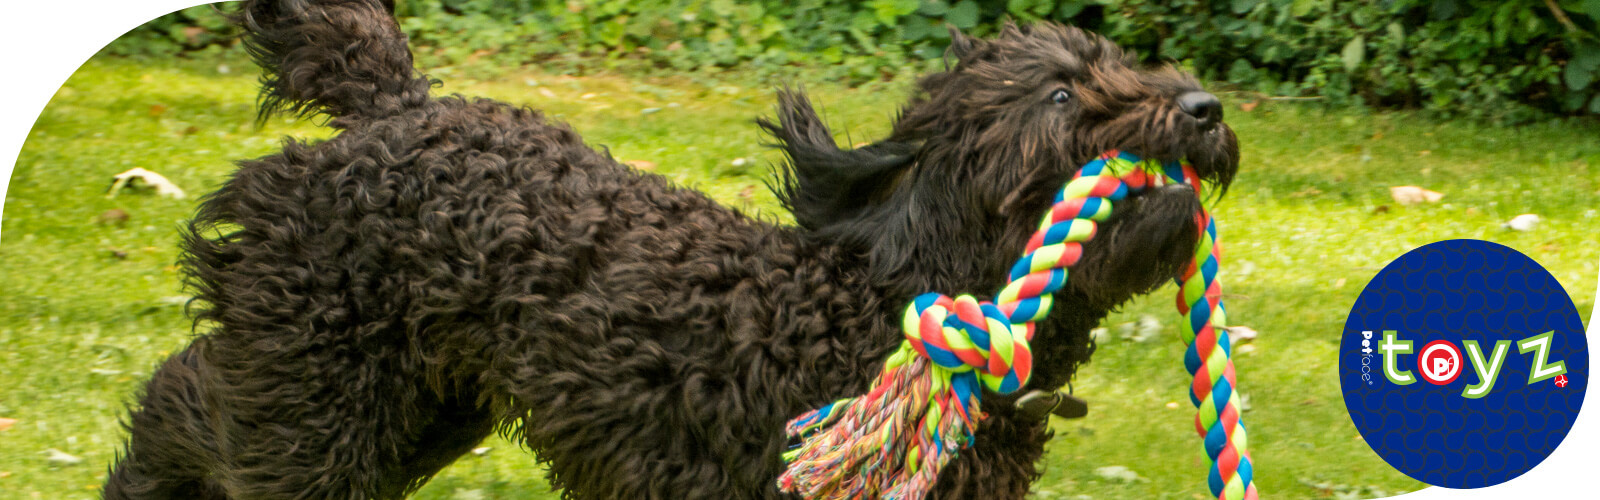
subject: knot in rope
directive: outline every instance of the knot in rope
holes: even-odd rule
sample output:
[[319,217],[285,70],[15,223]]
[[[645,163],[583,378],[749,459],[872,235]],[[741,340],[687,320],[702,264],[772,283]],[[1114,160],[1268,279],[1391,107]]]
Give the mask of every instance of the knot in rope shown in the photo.
[[1031,340],[1035,321],[1045,319],[1052,303],[1052,294],[1067,284],[1068,268],[1076,264],[1082,256],[1082,243],[1094,238],[1098,225],[1112,214],[1111,201],[1121,200],[1148,184],[1148,176],[1137,158],[1121,153],[1100,158],[1080,170],[1078,176],[1057,193],[1051,207],[1025,249],[1024,254],[1011,269],[1007,286],[991,301],[979,301],[969,294],[952,298],[935,292],[916,297],[901,325],[907,341],[915,351],[939,367],[952,372],[954,388],[963,398],[975,389],[969,381],[969,371],[984,386],[1000,394],[1010,394],[1027,383],[1032,367]]
[[[787,434],[805,438],[801,445],[783,455],[789,467],[778,480],[781,489],[811,498],[854,498],[869,497],[921,499],[933,486],[940,470],[973,439],[974,428],[984,418],[979,407],[981,386],[1004,395],[1026,386],[1034,364],[1030,345],[1036,321],[1046,318],[1052,304],[1052,295],[1067,283],[1068,269],[1082,258],[1082,244],[1095,236],[1097,225],[1112,214],[1112,203],[1151,185],[1172,182],[1192,186],[1198,197],[1202,183],[1192,168],[1180,162],[1162,164],[1113,150],[1088,163],[1056,195],[1050,209],[1010,272],[1007,283],[992,300],[981,301],[970,295],[922,294],[909,305],[901,323],[905,340],[889,359],[867,395],[843,399],[794,418],[787,427]],[[1190,396],[1199,411],[1194,420],[1212,464],[1208,485],[1218,500],[1254,500],[1256,496],[1244,428],[1241,422],[1227,335],[1217,335],[1225,320],[1216,273],[1218,265],[1215,224],[1204,210],[1195,216],[1203,232],[1194,257],[1179,279],[1178,310],[1186,316],[1182,336],[1189,347],[1184,364],[1195,377]]]

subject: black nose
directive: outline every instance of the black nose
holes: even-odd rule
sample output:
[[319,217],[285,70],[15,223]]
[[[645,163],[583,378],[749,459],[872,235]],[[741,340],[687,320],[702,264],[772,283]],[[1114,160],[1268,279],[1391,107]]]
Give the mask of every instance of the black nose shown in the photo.
[[1209,93],[1201,91],[1191,91],[1180,95],[1177,99],[1179,108],[1186,113],[1195,117],[1202,127],[1210,127],[1222,121],[1223,113],[1221,104],[1217,97]]

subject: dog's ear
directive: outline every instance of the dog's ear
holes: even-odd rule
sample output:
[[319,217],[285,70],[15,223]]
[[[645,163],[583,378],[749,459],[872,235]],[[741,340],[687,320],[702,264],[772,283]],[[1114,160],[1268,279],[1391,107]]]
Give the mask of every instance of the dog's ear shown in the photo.
[[776,141],[769,145],[784,150],[789,162],[777,167],[769,186],[802,227],[817,230],[856,218],[884,199],[893,188],[901,174],[913,163],[914,144],[886,141],[844,151],[836,145],[830,131],[817,114],[802,91],[784,89],[779,92],[778,123],[759,118],[758,124]]
[[950,34],[950,44],[947,49],[946,54],[946,62],[948,67],[949,60],[953,59],[958,62],[965,59],[968,55],[972,53],[978,42],[972,38],[965,35],[955,26],[951,24],[945,24]]

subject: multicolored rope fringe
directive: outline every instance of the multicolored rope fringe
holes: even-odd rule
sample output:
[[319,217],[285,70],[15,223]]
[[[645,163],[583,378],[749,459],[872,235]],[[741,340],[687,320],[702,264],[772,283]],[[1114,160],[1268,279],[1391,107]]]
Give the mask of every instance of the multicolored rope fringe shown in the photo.
[[[1152,183],[1179,182],[1193,186],[1199,196],[1202,185],[1190,166],[1176,162],[1162,165],[1113,150],[1084,166],[1060,192],[1012,271],[1007,284],[992,301],[979,301],[968,294],[952,298],[934,292],[917,297],[908,308],[902,324],[906,340],[892,355],[867,395],[840,400],[792,419],[786,430],[790,437],[801,436],[805,442],[783,456],[790,466],[777,482],[781,489],[815,499],[865,498],[920,499],[931,490],[941,469],[973,439],[973,431],[984,416],[979,407],[980,385],[1003,395],[1026,385],[1032,368],[1031,340],[1035,322],[1048,315],[1053,293],[1065,285],[1069,268],[1081,258],[1082,246],[1112,212],[1111,204]],[[1218,334],[1225,320],[1217,280],[1216,228],[1207,213],[1196,215],[1204,231],[1194,259],[1179,279],[1178,309],[1186,316],[1183,339],[1190,344],[1185,364],[1195,377],[1191,398],[1200,411],[1195,421],[1213,465],[1209,485],[1219,500],[1255,500],[1244,428],[1240,422],[1228,336]]]

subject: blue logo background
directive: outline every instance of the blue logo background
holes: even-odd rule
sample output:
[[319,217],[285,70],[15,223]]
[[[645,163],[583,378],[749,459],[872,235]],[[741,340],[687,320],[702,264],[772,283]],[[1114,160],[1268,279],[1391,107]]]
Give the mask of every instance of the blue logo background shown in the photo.
[[[1476,488],[1498,484],[1521,475],[1543,461],[1564,439],[1579,412],[1587,384],[1588,358],[1583,326],[1573,303],[1557,280],[1530,258],[1508,247],[1478,240],[1451,240],[1429,244],[1405,254],[1384,268],[1361,293],[1347,321],[1340,346],[1340,379],[1346,406],[1363,439],[1394,468],[1424,483],[1451,488]],[[1418,371],[1417,360],[1424,345],[1435,340],[1448,340],[1462,352],[1461,375],[1442,387],[1426,382]],[[1477,400],[1461,396],[1463,389],[1480,381],[1465,348],[1464,340],[1477,340],[1486,360],[1492,357],[1496,340],[1513,341],[1491,393]],[[1566,387],[1558,387],[1554,379],[1527,384],[1529,373],[1534,367],[1535,353],[1520,354],[1515,341],[1554,330],[1548,362],[1565,362]],[[1396,385],[1384,376],[1381,343],[1384,329],[1397,331],[1399,340],[1411,341],[1413,353],[1400,355],[1397,364],[1418,379],[1410,385]],[[1362,380],[1362,331],[1371,331],[1370,384]]]

